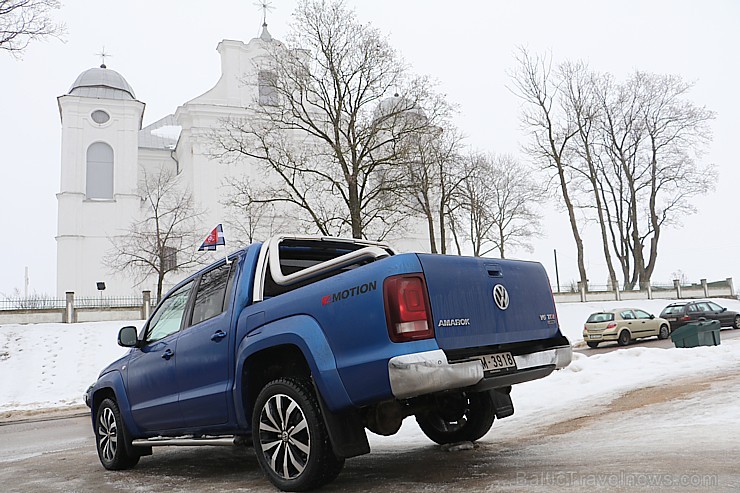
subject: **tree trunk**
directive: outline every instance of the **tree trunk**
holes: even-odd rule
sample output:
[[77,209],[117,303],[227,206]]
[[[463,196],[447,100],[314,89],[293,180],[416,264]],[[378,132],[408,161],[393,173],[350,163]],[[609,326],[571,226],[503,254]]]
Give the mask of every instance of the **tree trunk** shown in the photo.
[[584,255],[584,249],[582,239],[579,232],[573,204],[569,194],[563,167],[559,157],[555,157],[562,195],[568,212],[573,237],[576,244],[577,252],[577,260],[581,285],[588,289],[588,281],[585,268]]

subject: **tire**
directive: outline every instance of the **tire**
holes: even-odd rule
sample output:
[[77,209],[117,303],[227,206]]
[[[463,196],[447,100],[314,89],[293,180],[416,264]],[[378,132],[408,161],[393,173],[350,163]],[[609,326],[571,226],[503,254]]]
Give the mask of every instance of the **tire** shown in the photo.
[[433,441],[440,445],[465,441],[474,441],[480,439],[491,429],[495,416],[495,408],[489,392],[446,394],[436,397],[436,406],[431,410],[416,415],[417,422],[423,433]]
[[599,342],[588,341],[587,344],[588,347],[594,349],[598,347],[599,343]]
[[120,411],[115,401],[109,398],[103,401],[97,409],[94,428],[97,452],[101,463],[107,470],[119,470],[128,469],[136,465],[140,459],[140,455],[133,452],[130,440],[130,436],[121,417]]
[[627,346],[631,341],[631,337],[628,331],[623,329],[620,333],[617,341],[619,346]]
[[338,476],[344,464],[344,459],[338,458],[334,455],[318,401],[309,380],[304,378],[282,378],[269,382],[259,394],[255,402],[252,421],[253,444],[258,461],[263,471],[273,485],[284,491],[305,491],[319,487],[332,481]]
[[733,328],[736,329],[740,329],[740,315],[736,315],[734,319]]
[[670,332],[669,327],[665,325],[661,325],[659,331],[658,335],[658,339],[659,339],[663,340],[668,338],[670,334]]

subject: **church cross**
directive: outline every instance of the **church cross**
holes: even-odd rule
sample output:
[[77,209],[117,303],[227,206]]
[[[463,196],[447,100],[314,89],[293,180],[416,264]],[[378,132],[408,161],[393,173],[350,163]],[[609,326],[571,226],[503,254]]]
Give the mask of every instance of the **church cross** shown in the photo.
[[258,9],[262,10],[263,18],[263,26],[267,26],[266,20],[266,16],[268,11],[270,11],[274,10],[274,8],[269,0],[263,0],[259,2],[254,2],[256,3],[252,4],[258,7]]
[[96,53],[95,55],[101,57],[101,68],[106,68],[105,62],[105,58],[107,57],[111,57],[112,56],[105,52],[105,48],[104,45],[100,53]]

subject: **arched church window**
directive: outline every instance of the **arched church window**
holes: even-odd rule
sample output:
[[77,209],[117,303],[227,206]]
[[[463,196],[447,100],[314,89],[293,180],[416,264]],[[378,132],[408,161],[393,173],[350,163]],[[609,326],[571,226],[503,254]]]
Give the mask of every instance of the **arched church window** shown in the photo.
[[110,145],[102,142],[97,142],[90,145],[87,150],[86,183],[86,197],[89,199],[113,199],[113,150]]
[[259,98],[259,105],[276,106],[278,103],[278,94],[275,86],[276,80],[276,74],[271,71],[261,70],[258,74]]

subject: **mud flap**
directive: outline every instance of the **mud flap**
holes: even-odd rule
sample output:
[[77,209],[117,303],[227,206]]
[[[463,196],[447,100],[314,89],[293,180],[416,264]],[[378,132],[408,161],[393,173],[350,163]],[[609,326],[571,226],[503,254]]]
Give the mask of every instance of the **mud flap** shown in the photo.
[[508,387],[498,388],[490,390],[490,394],[493,402],[496,418],[500,419],[514,415],[514,409],[512,400],[510,396],[511,387],[509,385]]
[[334,454],[339,458],[350,458],[366,454],[370,452],[370,447],[362,420],[358,412],[333,413],[327,406],[314,383],[314,389],[317,396]]

